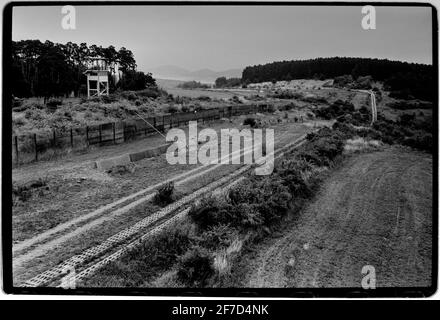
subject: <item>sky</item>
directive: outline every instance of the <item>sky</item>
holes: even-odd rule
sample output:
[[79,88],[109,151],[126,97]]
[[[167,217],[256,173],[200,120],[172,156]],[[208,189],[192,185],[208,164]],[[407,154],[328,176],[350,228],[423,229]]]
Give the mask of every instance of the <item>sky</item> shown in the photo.
[[76,6],[76,30],[64,30],[61,26],[62,15],[60,6],[29,7],[15,7],[13,11],[12,40],[38,39],[61,43],[71,42],[93,44],[105,46],[113,45],[118,49],[123,46],[131,50],[134,54],[139,70],[143,71],[164,65],[173,65],[192,70],[207,68],[217,71],[276,61],[338,56],[369,57],[432,64],[432,28],[431,7],[376,7],[376,30],[364,30],[361,26],[362,15],[361,6],[164,6]]

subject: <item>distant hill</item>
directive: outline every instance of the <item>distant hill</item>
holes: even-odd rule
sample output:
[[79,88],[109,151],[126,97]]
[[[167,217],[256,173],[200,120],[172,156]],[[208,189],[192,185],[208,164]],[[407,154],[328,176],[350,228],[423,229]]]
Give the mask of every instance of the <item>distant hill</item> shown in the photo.
[[241,69],[230,69],[222,71],[215,71],[206,68],[194,71],[187,70],[187,69],[172,65],[166,65],[158,67],[147,70],[152,73],[154,78],[188,81],[194,80],[199,81],[205,83],[214,83],[217,78],[224,76],[228,78],[235,77],[241,77],[242,71]]
[[302,79],[324,79],[333,78],[346,75],[351,75],[355,80],[360,76],[372,76],[373,80],[383,81],[385,86],[392,96],[396,98],[417,98],[431,101],[434,99],[436,89],[434,85],[434,69],[432,65],[428,65],[395,61],[384,59],[358,58],[345,57],[333,57],[329,58],[321,58],[305,60],[279,61],[260,65],[248,66],[243,70],[242,79],[243,83],[249,83],[271,81]]

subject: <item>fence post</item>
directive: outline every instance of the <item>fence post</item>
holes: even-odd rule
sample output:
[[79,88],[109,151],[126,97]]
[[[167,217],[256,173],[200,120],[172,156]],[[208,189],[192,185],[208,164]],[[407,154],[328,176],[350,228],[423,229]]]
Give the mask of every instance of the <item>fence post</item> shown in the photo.
[[101,145],[102,141],[102,126],[103,125],[99,124],[99,142]]
[[56,147],[56,132],[54,128],[53,133],[53,147]]
[[115,127],[115,123],[112,123],[113,137],[113,143],[116,144],[116,136]]
[[71,127],[70,132],[71,147],[73,148],[74,147],[73,142],[73,130]]
[[34,139],[35,155],[35,161],[38,161],[38,156],[37,141],[37,137],[35,132],[34,135]]
[[14,137],[15,143],[16,158],[16,162],[18,165],[19,161],[19,157],[18,144],[18,140],[17,136]]

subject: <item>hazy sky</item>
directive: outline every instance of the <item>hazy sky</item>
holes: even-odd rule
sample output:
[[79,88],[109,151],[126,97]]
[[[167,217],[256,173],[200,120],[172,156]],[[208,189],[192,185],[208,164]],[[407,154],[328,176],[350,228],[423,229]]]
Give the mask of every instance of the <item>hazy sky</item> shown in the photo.
[[342,56],[373,57],[432,64],[431,8],[403,7],[376,7],[376,30],[362,30],[361,25],[361,6],[346,7],[312,6],[307,7],[289,6],[270,7],[266,6],[164,6],[110,6],[104,7],[76,6],[76,30],[63,30],[61,26],[61,7],[48,7],[15,7],[13,14],[13,40],[36,39],[65,43],[69,41],[107,46],[114,45],[117,49],[123,46],[133,51],[139,70],[146,71],[150,68],[165,65],[175,65],[192,70],[208,68],[218,71],[280,60],[304,59],[319,57]]

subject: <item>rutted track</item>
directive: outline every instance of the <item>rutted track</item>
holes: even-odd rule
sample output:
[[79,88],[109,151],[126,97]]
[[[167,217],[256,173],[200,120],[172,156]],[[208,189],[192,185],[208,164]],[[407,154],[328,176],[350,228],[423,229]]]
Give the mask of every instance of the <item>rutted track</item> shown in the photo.
[[378,287],[426,287],[432,285],[432,157],[400,148],[392,148],[381,151],[358,155],[346,161],[344,166],[335,171],[324,184],[314,200],[308,204],[299,217],[285,229],[281,237],[268,242],[260,247],[256,256],[246,262],[247,271],[240,286],[247,287],[296,287],[300,288],[325,287],[341,288],[345,287],[356,288],[361,287],[362,268],[367,265],[375,266]]

